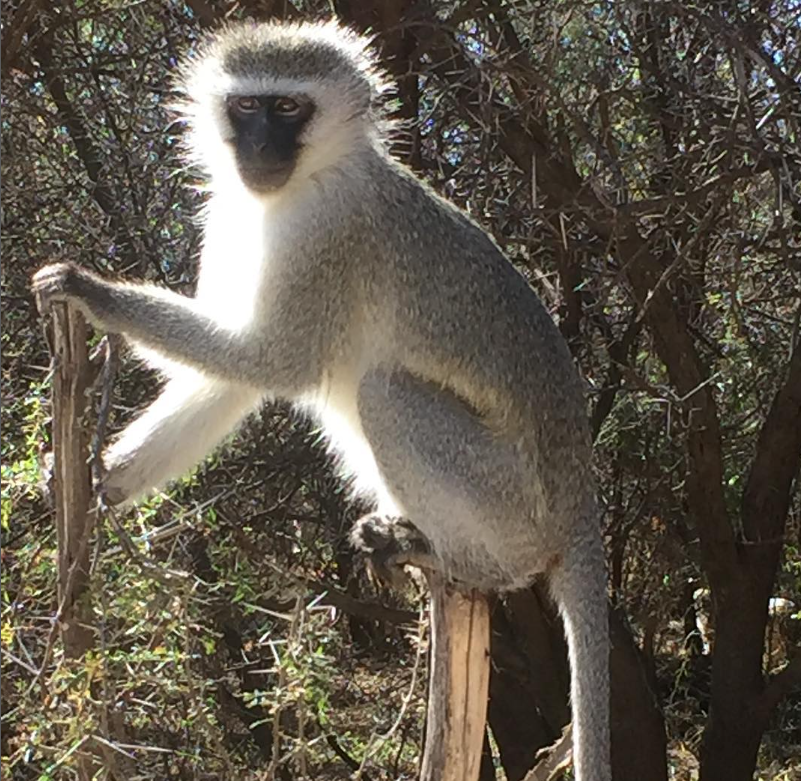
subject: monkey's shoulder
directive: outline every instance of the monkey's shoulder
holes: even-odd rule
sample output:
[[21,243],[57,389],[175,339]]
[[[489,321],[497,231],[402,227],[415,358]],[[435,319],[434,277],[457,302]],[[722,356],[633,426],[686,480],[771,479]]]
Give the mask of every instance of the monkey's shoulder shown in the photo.
[[439,195],[409,172],[401,170],[396,172],[381,215],[383,241],[380,250],[385,256],[383,275],[390,277],[396,272],[399,286],[404,285],[417,293],[422,288],[439,296],[426,295],[423,300],[431,301],[440,312],[445,302],[453,305],[460,316],[465,314],[466,307],[475,313],[485,312],[503,320],[516,314],[536,320],[538,324],[551,323],[551,319],[534,291],[491,236],[469,214]]
[[515,278],[508,273],[514,268],[493,237],[472,217],[457,205],[445,198],[403,166],[388,167],[385,173],[385,185],[375,193],[381,221],[391,237],[390,246],[399,248],[411,257],[420,259],[430,271],[451,267],[456,271],[472,271],[499,275],[509,281]]

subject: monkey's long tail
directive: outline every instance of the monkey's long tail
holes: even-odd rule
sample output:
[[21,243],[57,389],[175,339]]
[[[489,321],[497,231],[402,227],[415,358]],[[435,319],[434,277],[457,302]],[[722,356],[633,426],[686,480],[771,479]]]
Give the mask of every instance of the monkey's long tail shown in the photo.
[[611,781],[609,712],[610,708],[609,681],[609,641],[606,575],[601,539],[583,541],[572,549],[559,568],[552,573],[550,587],[562,614],[568,644],[571,672],[571,702],[573,718],[573,760],[576,781]]

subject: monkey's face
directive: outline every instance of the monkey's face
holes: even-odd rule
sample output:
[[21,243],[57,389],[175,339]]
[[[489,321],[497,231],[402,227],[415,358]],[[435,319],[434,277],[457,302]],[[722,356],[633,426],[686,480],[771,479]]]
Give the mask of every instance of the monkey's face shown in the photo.
[[371,142],[383,131],[383,97],[391,85],[369,50],[368,40],[333,22],[328,24],[239,24],[227,26],[205,40],[176,72],[176,109],[189,128],[185,141],[188,158],[202,167],[208,175],[210,188],[218,192],[234,192],[243,184],[252,195],[265,196],[286,191],[292,183],[319,182],[319,173],[338,166],[366,141]]
[[297,94],[289,95],[268,94],[264,95],[232,95],[225,98],[225,110],[234,134],[226,141],[232,146],[239,175],[247,187],[257,192],[270,192],[282,187],[287,181],[295,169],[302,144],[301,139],[303,131],[314,113],[314,103],[308,97]]

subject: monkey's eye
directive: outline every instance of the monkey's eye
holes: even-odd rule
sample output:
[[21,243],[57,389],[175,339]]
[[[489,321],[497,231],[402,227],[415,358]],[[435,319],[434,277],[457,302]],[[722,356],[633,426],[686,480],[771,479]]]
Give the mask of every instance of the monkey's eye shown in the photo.
[[284,117],[295,117],[301,112],[301,106],[297,101],[291,98],[282,96],[275,99],[274,106],[275,113]]
[[260,101],[256,97],[250,96],[236,96],[228,99],[229,108],[239,114],[252,114],[259,110],[261,107]]

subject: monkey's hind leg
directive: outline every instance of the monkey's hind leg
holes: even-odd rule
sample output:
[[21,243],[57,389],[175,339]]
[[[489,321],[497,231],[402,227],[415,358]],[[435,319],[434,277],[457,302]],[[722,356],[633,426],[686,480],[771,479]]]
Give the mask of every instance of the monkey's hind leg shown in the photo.
[[[387,514],[403,517],[402,540],[409,528],[418,528],[431,548],[426,552],[426,562],[446,577],[486,591],[509,588],[517,582],[529,580],[539,563],[532,558],[532,536],[535,532],[525,503],[519,458],[512,446],[503,442],[487,428],[472,408],[452,392],[400,369],[390,370],[378,367],[367,374],[361,382],[357,401],[361,425],[396,510]],[[372,521],[356,534],[367,538],[367,548],[378,549],[388,529]],[[391,552],[389,559],[403,563],[406,552]]]
[[351,531],[350,539],[353,546],[366,555],[367,562],[378,579],[398,589],[404,585],[406,578],[404,569],[407,565],[424,569],[435,570],[439,568],[436,558],[432,554],[430,544],[426,538],[412,522],[404,518],[394,517],[374,513],[365,516],[358,520]]

